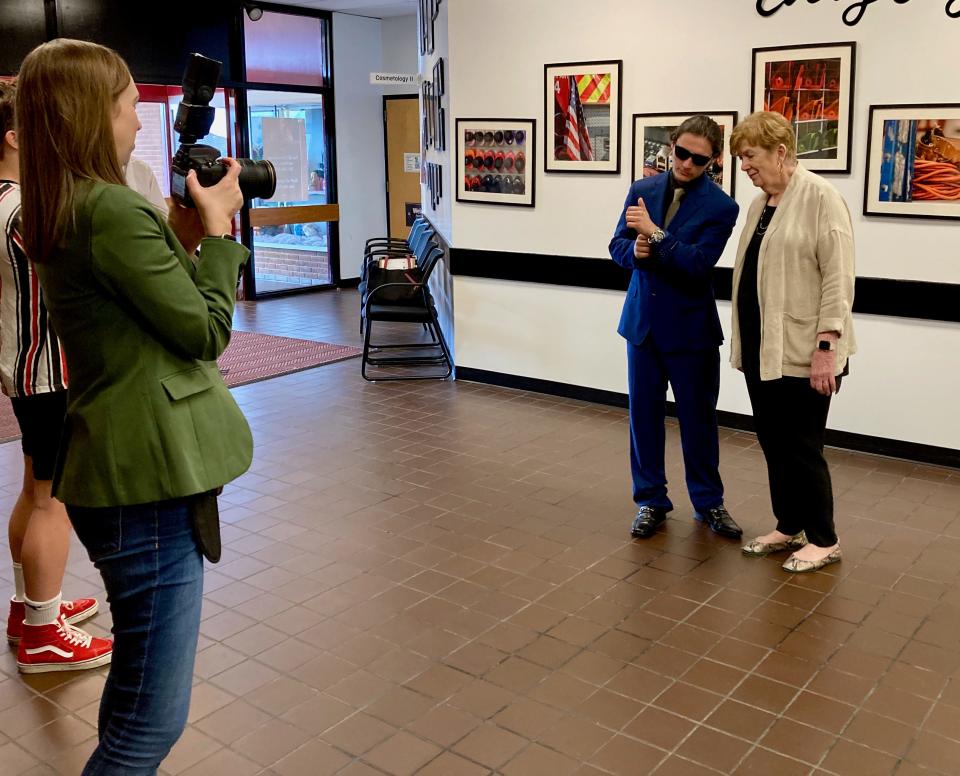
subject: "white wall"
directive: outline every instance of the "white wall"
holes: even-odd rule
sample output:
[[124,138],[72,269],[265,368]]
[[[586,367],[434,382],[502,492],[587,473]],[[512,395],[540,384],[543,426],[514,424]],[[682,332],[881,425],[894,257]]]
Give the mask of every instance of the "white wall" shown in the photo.
[[[407,16],[387,17],[381,20],[381,33],[382,67],[384,72],[407,73],[416,73],[418,69],[418,38],[416,14]],[[417,86],[407,87],[386,87],[394,91],[417,93]]]
[[[948,222],[866,218],[861,213],[869,104],[960,101],[953,60],[960,31],[960,20],[946,19],[942,2],[871,4],[859,26],[847,28],[840,19],[845,3],[796,4],[767,19],[757,15],[754,0],[645,0],[608,0],[591,4],[587,14],[581,0],[484,0],[484,17],[498,29],[496,50],[477,30],[475,9],[465,0],[448,0],[450,121],[457,116],[535,117],[538,123],[537,202],[535,210],[453,203],[450,227],[456,247],[514,251],[520,263],[524,252],[607,258],[607,247],[630,180],[631,114],[640,112],[749,110],[752,47],[858,40],[854,115],[852,174],[828,177],[849,202],[857,238],[857,275],[960,283],[960,224]],[[618,391],[626,391],[624,346],[615,330],[623,295],[618,293],[456,277],[456,340],[458,365]],[[830,427],[846,431],[960,449],[960,416],[954,404],[960,389],[960,325],[860,315],[854,317],[861,350],[831,412]],[[543,64],[601,59],[624,59],[621,176],[543,174],[544,126]],[[723,371],[720,409],[748,413],[749,403],[739,374]],[[757,190],[738,172],[737,197],[743,212]],[[732,267],[739,226],[719,264]],[[730,304],[720,303],[721,320],[729,331]]]
[[381,20],[347,14],[333,13],[333,32],[338,184],[338,199],[340,207],[340,272],[342,278],[359,277],[364,243],[369,237],[386,234],[385,189],[382,108],[382,89],[370,84],[370,72],[382,71],[381,42]]

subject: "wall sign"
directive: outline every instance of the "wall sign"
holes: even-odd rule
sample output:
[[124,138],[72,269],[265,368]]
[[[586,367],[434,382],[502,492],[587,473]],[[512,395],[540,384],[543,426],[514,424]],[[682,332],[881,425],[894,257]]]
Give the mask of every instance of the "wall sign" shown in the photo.
[[[842,12],[842,21],[849,26],[854,26],[860,22],[869,7],[880,0],[855,0]],[[772,16],[785,7],[793,6],[798,0],[756,0],[756,10],[763,18]],[[945,13],[950,18],[960,18],[960,0],[946,0],[945,7]],[[892,0],[896,5],[905,5],[911,0]],[[805,0],[809,4],[816,4],[821,0]]]
[[307,145],[304,119],[269,117],[262,120],[262,130],[264,158],[270,158],[276,170],[277,186],[271,201],[303,202],[307,200],[308,195],[307,166]]
[[402,86],[416,84],[420,83],[420,75],[415,73],[410,74],[396,73],[370,72],[370,83],[373,85],[383,85]]

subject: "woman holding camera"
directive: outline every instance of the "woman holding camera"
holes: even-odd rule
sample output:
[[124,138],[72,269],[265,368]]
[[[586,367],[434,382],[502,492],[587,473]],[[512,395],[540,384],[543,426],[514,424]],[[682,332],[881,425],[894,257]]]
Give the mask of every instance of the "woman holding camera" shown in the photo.
[[23,233],[28,255],[35,261],[49,311],[64,348],[71,377],[66,423],[54,483],[54,494],[66,504],[74,529],[103,578],[114,624],[114,657],[101,701],[98,744],[83,774],[154,774],[186,725],[201,609],[203,569],[196,518],[211,506],[212,493],[247,469],[253,454],[248,424],[219,376],[215,361],[229,342],[237,275],[248,253],[230,237],[234,216],[242,204],[236,161],[217,185],[204,189],[191,171],[186,182],[197,211],[177,214],[184,236],[201,224],[200,262],[196,263],[158,212],[123,182],[140,124],[136,113],[137,89],[123,60],[112,50],[87,42],[59,38],[33,49],[21,66],[17,107],[22,176]]

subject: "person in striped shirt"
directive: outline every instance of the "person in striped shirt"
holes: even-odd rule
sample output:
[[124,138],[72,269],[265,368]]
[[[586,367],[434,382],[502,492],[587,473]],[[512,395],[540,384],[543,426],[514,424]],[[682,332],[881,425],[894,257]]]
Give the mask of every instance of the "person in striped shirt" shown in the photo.
[[24,460],[23,485],[11,515],[8,531],[15,583],[7,627],[8,642],[18,645],[18,668],[25,673],[85,669],[111,662],[112,641],[92,636],[72,625],[95,615],[99,605],[95,598],[62,601],[61,586],[68,555],[71,527],[64,505],[51,495],[54,467],[67,404],[66,362],[56,336],[52,329],[36,274],[25,253],[20,232],[20,198],[18,146],[14,124],[15,84],[0,83],[0,246],[0,388],[10,399],[21,431]]

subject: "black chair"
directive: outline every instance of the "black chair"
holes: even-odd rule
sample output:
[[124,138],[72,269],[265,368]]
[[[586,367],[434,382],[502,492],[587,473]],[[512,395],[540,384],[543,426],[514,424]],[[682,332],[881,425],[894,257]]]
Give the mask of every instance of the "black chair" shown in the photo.
[[[430,276],[443,255],[443,249],[434,243],[425,256],[422,265],[415,270],[379,270],[371,273],[369,289],[364,302],[363,317],[366,321],[361,371],[363,378],[369,381],[416,379],[446,379],[452,372],[452,359],[438,322],[436,305],[428,285]],[[371,341],[374,322],[409,323],[421,324],[430,336],[430,342],[418,341],[376,344]],[[381,367],[414,366],[444,366],[446,370],[443,375],[389,375],[370,377],[367,366]],[[414,352],[429,351],[421,355],[379,355],[388,350],[401,350]]]
[[372,272],[376,273],[381,259],[414,257],[418,268],[422,265],[424,258],[434,244],[432,240],[434,233],[433,227],[422,217],[415,221],[408,239],[404,240],[397,238],[373,238],[366,243],[363,262],[361,268],[361,277],[358,287],[361,305],[360,330],[362,335],[364,328],[364,307],[367,289],[370,285],[369,277]]
[[408,237],[404,238],[388,237],[390,236],[369,238],[366,242],[365,247],[365,257],[370,250],[378,248],[392,249],[409,253],[412,252],[412,244],[420,232],[431,225],[424,216],[419,216],[414,220]]

